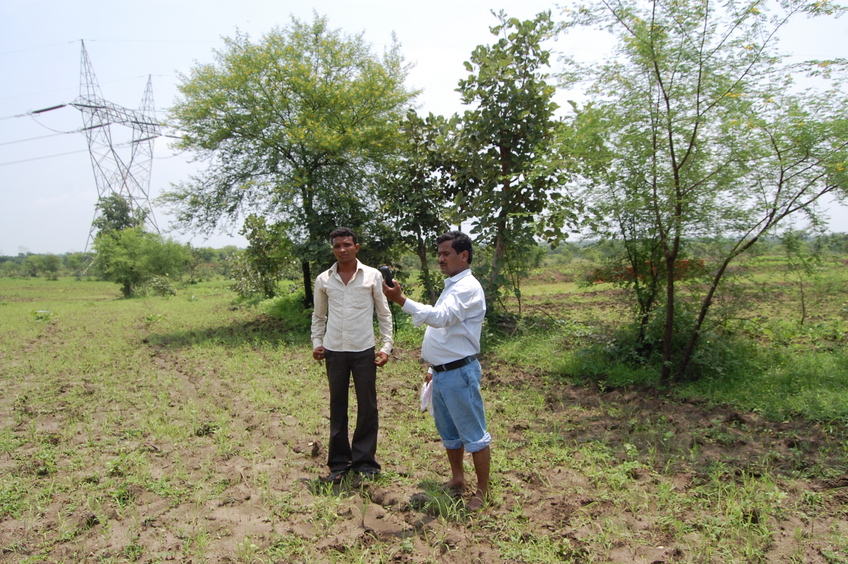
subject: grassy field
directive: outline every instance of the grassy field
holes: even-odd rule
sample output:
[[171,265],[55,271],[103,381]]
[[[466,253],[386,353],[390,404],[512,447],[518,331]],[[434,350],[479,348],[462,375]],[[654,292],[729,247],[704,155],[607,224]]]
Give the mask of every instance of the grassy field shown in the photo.
[[[776,281],[783,294],[773,307],[739,315],[738,331],[772,348],[760,357],[758,371],[663,392],[617,381],[614,373],[577,374],[586,346],[603,340],[607,326],[623,311],[617,289],[579,286],[574,266],[547,266],[526,282],[524,310],[539,326],[514,337],[488,335],[484,361],[484,390],[493,442],[493,497],[486,512],[470,515],[439,486],[447,479],[447,462],[430,417],[416,408],[423,369],[418,360],[421,335],[400,313],[395,357],[378,375],[381,433],[378,455],[385,472],[370,481],[349,478],[339,486],[323,485],[317,478],[325,473],[328,398],[323,367],[311,359],[308,335],[287,329],[258,306],[238,305],[223,282],[182,287],[173,298],[120,299],[116,284],[72,280],[0,279],[0,562],[646,562],[739,562],[848,563],[848,359],[844,347],[845,278],[836,266],[811,289],[807,326],[792,323],[797,308],[791,283]],[[747,303],[767,304],[761,284],[747,286]]]

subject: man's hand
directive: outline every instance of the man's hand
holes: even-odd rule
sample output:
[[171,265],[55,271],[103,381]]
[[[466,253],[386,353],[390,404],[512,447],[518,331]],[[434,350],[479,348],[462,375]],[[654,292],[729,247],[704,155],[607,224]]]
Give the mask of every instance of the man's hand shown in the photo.
[[384,352],[380,351],[376,353],[375,362],[376,367],[381,367],[385,365],[389,359],[389,355]]
[[323,346],[319,346],[314,349],[312,355],[313,353],[313,358],[318,361],[324,360],[325,350]]
[[388,286],[384,280],[382,283],[383,294],[391,301],[402,307],[407,299],[403,294],[400,284],[395,279],[393,287]]
[[432,381],[432,373],[428,371],[425,375],[424,380],[424,384],[428,383]]

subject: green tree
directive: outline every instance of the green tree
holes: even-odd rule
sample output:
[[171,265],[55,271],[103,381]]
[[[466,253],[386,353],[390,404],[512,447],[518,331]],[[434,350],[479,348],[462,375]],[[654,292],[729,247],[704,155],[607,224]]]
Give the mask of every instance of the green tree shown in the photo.
[[822,265],[822,251],[821,246],[810,244],[808,233],[790,228],[780,235],[780,243],[786,256],[787,264],[785,277],[797,285],[800,302],[800,313],[799,324],[802,325],[806,322],[808,301],[806,289],[810,281],[816,279],[816,270]]
[[44,276],[51,280],[57,280],[62,266],[62,261],[61,257],[51,254],[28,254],[23,261],[23,269],[27,276],[32,277]]
[[378,58],[360,35],[349,36],[328,27],[327,19],[316,16],[310,24],[293,19],[288,27],[273,30],[255,44],[242,34],[227,40],[224,50],[215,53],[216,63],[196,65],[179,85],[181,96],[172,109],[172,118],[183,133],[178,147],[195,152],[198,158],[210,162],[206,170],[165,194],[163,200],[175,209],[178,226],[209,232],[236,222],[247,213],[257,213],[284,225],[302,269],[306,300],[311,305],[311,264],[326,254],[326,236],[335,226],[344,225],[357,229],[369,223],[377,209],[374,179],[387,158],[395,151],[399,121],[415,94],[404,87],[407,68],[395,42]]
[[[558,106],[553,100],[555,86],[549,83],[544,69],[549,66],[550,52],[542,44],[553,37],[554,27],[549,12],[540,13],[534,20],[521,21],[501,13],[497,14],[500,23],[490,29],[500,39],[492,46],[477,46],[466,65],[470,75],[458,83],[463,103],[474,106],[462,116],[456,149],[466,157],[457,163],[454,172],[458,190],[456,198],[459,207],[471,215],[479,241],[492,247],[491,261],[486,278],[487,299],[494,304],[503,286],[511,286],[518,296],[517,273],[522,267],[521,257],[536,245],[535,236],[542,233],[553,240],[565,237],[562,220],[569,214],[569,206],[563,202],[561,189],[566,179],[562,156],[554,152],[562,146],[555,144],[560,121],[554,116]],[[555,222],[546,221],[545,214],[557,216]],[[512,276],[503,277],[504,268],[513,271]]]
[[268,225],[264,218],[249,214],[240,233],[248,239],[249,246],[241,255],[242,264],[234,288],[238,292],[242,295],[247,296],[258,294],[265,298],[274,298],[277,291],[277,286],[287,262],[292,258],[290,245],[285,237],[285,227],[282,223]]
[[448,203],[445,198],[449,178],[446,174],[444,148],[450,126],[443,117],[431,114],[426,118],[419,117],[414,110],[410,110],[401,126],[403,147],[397,159],[387,171],[387,176],[380,189],[383,209],[395,231],[399,234],[404,248],[414,253],[419,260],[420,274],[424,298],[435,304],[438,294],[434,277],[429,268],[435,247],[434,240],[447,229]]
[[0,261],[0,273],[5,277],[16,277],[21,276],[21,264],[17,260],[9,258],[11,259]]
[[826,251],[831,253],[842,254],[848,254],[848,234],[844,233],[829,233],[817,237],[816,244],[820,247],[816,252]]
[[92,223],[97,229],[99,234],[113,233],[125,229],[142,226],[147,215],[147,211],[139,208],[133,209],[131,202],[119,194],[113,193],[107,196],[99,198],[96,208],[98,213]]
[[41,255],[41,272],[51,280],[58,280],[59,275],[62,267],[62,259],[60,256],[52,254],[48,254],[44,255]]
[[28,254],[25,258],[22,263],[22,268],[25,276],[34,278],[38,276],[40,272],[41,262],[40,255]]
[[[662,381],[669,382],[685,379],[709,311],[716,300],[729,264],[767,234],[777,234],[785,219],[800,214],[816,219],[821,196],[848,188],[848,120],[845,115],[844,62],[818,61],[791,64],[777,52],[777,33],[791,18],[841,13],[844,9],[828,2],[729,2],[720,4],[695,0],[637,2],[601,0],[572,11],[563,28],[587,25],[605,28],[619,39],[613,59],[596,67],[572,70],[591,81],[587,94],[592,102],[577,113],[575,129],[585,134],[584,140],[602,138],[604,150],[580,152],[591,163],[587,196],[592,206],[594,235],[622,239],[638,280],[639,269],[656,274],[662,284],[658,300],[645,302],[643,324],[658,314],[662,317]],[[718,236],[725,245],[707,261],[702,285],[690,285],[688,296],[678,292],[681,268],[694,241]],[[794,80],[806,73],[831,81],[825,91],[799,88]]]
[[83,253],[76,252],[78,253],[67,253],[64,257],[64,266],[67,271],[74,272],[79,272],[83,266],[87,256]]
[[99,236],[95,240],[96,259],[95,263],[103,279],[119,283],[123,297],[132,297],[141,286],[155,276],[161,276],[176,279],[184,273],[191,260],[190,252],[187,247],[171,240],[165,240],[159,235],[146,232],[140,227],[133,227],[114,232],[107,236]]

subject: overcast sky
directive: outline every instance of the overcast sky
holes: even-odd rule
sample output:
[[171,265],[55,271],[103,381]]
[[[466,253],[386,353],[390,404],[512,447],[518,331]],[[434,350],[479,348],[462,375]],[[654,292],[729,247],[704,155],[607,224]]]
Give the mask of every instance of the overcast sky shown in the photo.
[[[109,0],[0,0],[0,256],[21,252],[56,253],[84,250],[98,196],[79,111],[70,106],[32,116],[27,113],[74,101],[80,93],[80,39],[84,41],[103,96],[107,101],[129,108],[139,107],[149,75],[152,79],[157,116],[162,119],[177,95],[178,72],[186,72],[196,63],[212,62],[212,51],[222,46],[222,37],[233,37],[238,29],[256,40],[273,28],[288,25],[292,16],[309,22],[315,13],[328,17],[330,28],[361,34],[380,53],[395,33],[407,61],[415,65],[409,76],[409,87],[424,89],[418,100],[420,111],[446,115],[463,111],[455,87],[465,73],[463,65],[475,46],[494,40],[487,28],[497,22],[490,10],[504,9],[511,16],[527,19],[546,9],[556,10],[555,2],[538,0],[304,0],[153,0],[141,1]],[[848,17],[827,23],[798,24],[781,45],[802,58],[848,56]],[[167,139],[156,140],[151,181],[152,198],[182,180],[197,166],[170,148]],[[553,47],[585,59],[602,55],[607,45],[584,37],[557,41]],[[198,246],[245,245],[241,237],[168,234]],[[848,214],[842,206],[831,207],[832,230],[848,232]],[[154,208],[160,228],[167,229],[169,221],[164,209]]]

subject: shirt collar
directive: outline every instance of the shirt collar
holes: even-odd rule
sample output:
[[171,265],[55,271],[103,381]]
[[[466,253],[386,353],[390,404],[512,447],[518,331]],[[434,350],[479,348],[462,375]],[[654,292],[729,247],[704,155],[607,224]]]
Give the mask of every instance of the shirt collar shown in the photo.
[[[334,274],[338,275],[338,261],[336,261],[330,268],[331,272]],[[356,267],[355,272],[357,273],[361,271],[363,266],[363,265],[357,258],[356,260]]]
[[453,284],[472,273],[470,267],[451,277],[446,278],[444,282],[446,286]]

